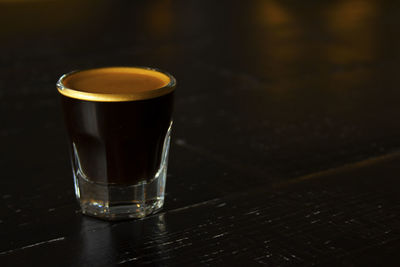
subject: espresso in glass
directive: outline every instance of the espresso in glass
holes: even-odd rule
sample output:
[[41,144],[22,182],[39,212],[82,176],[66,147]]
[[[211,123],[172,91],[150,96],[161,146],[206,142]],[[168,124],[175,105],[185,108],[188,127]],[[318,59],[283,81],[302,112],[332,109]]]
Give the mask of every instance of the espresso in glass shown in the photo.
[[165,186],[172,119],[173,97],[176,81],[170,74],[156,69],[140,67],[109,67],[72,72],[61,77],[57,85],[61,98],[68,135],[69,139],[76,195],[80,203],[83,213],[106,219],[121,219],[142,217],[161,208],[164,201]]

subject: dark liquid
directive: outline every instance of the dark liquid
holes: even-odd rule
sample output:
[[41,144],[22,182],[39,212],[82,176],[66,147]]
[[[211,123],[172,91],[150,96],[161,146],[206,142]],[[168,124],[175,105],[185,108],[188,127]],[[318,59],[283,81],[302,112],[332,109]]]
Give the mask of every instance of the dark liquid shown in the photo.
[[70,138],[74,169],[80,171],[82,176],[91,181],[100,183],[129,184],[135,184],[141,181],[154,177],[160,165],[165,136],[171,123],[173,100],[173,92],[159,97],[136,101],[110,102],[101,102],[81,100],[61,95],[67,129]]

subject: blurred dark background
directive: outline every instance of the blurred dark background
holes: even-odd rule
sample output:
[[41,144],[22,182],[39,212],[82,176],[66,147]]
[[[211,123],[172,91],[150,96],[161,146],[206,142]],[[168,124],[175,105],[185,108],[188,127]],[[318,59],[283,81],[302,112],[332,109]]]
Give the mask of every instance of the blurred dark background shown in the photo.
[[[330,168],[346,163],[390,152],[398,148],[400,128],[395,121],[399,119],[397,62],[399,57],[395,1],[309,1],[300,3],[296,1],[206,1],[4,1],[0,2],[1,57],[0,67],[3,150],[8,154],[2,160],[3,168],[25,182],[27,178],[19,172],[56,179],[52,173],[66,172],[67,158],[58,100],[54,84],[60,75],[72,70],[99,66],[128,65],[153,66],[168,70],[176,76],[179,83],[175,112],[174,151],[182,149],[195,156],[199,155],[225,166],[250,173],[249,182],[287,178]],[[182,167],[172,154],[170,174],[178,174]],[[201,168],[202,163],[191,162],[191,168]],[[222,167],[212,171],[223,173]],[[69,183],[62,174],[62,183]],[[203,177],[193,183],[203,183]]]

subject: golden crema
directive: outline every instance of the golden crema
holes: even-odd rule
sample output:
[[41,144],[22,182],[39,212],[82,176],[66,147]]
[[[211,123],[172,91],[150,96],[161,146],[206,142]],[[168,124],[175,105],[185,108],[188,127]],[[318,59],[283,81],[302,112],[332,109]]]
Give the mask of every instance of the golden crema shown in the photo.
[[58,91],[63,95],[69,97],[89,101],[112,102],[127,101],[142,100],[154,98],[167,94],[175,89],[176,82],[174,78],[169,74],[160,70],[142,67],[106,67],[104,68],[99,68],[72,72],[64,75],[60,78],[57,84]]

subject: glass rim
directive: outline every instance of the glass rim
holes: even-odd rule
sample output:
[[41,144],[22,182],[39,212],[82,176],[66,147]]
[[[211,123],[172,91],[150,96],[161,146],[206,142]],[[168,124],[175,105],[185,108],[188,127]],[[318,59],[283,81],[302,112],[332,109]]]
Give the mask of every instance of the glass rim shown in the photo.
[[[86,68],[88,69],[75,70],[62,75],[57,82],[56,85],[58,92],[65,97],[94,102],[117,102],[134,101],[150,99],[159,97],[167,94],[175,90],[176,84],[176,79],[172,75],[167,72],[157,68],[142,66],[108,66],[108,67]],[[140,69],[146,71],[153,71],[165,75],[169,78],[169,82],[164,86],[156,89],[126,94],[122,93],[118,94],[110,93],[95,93],[82,91],[75,89],[69,88],[64,85],[64,80],[68,77],[77,73],[85,71],[107,69]]]

